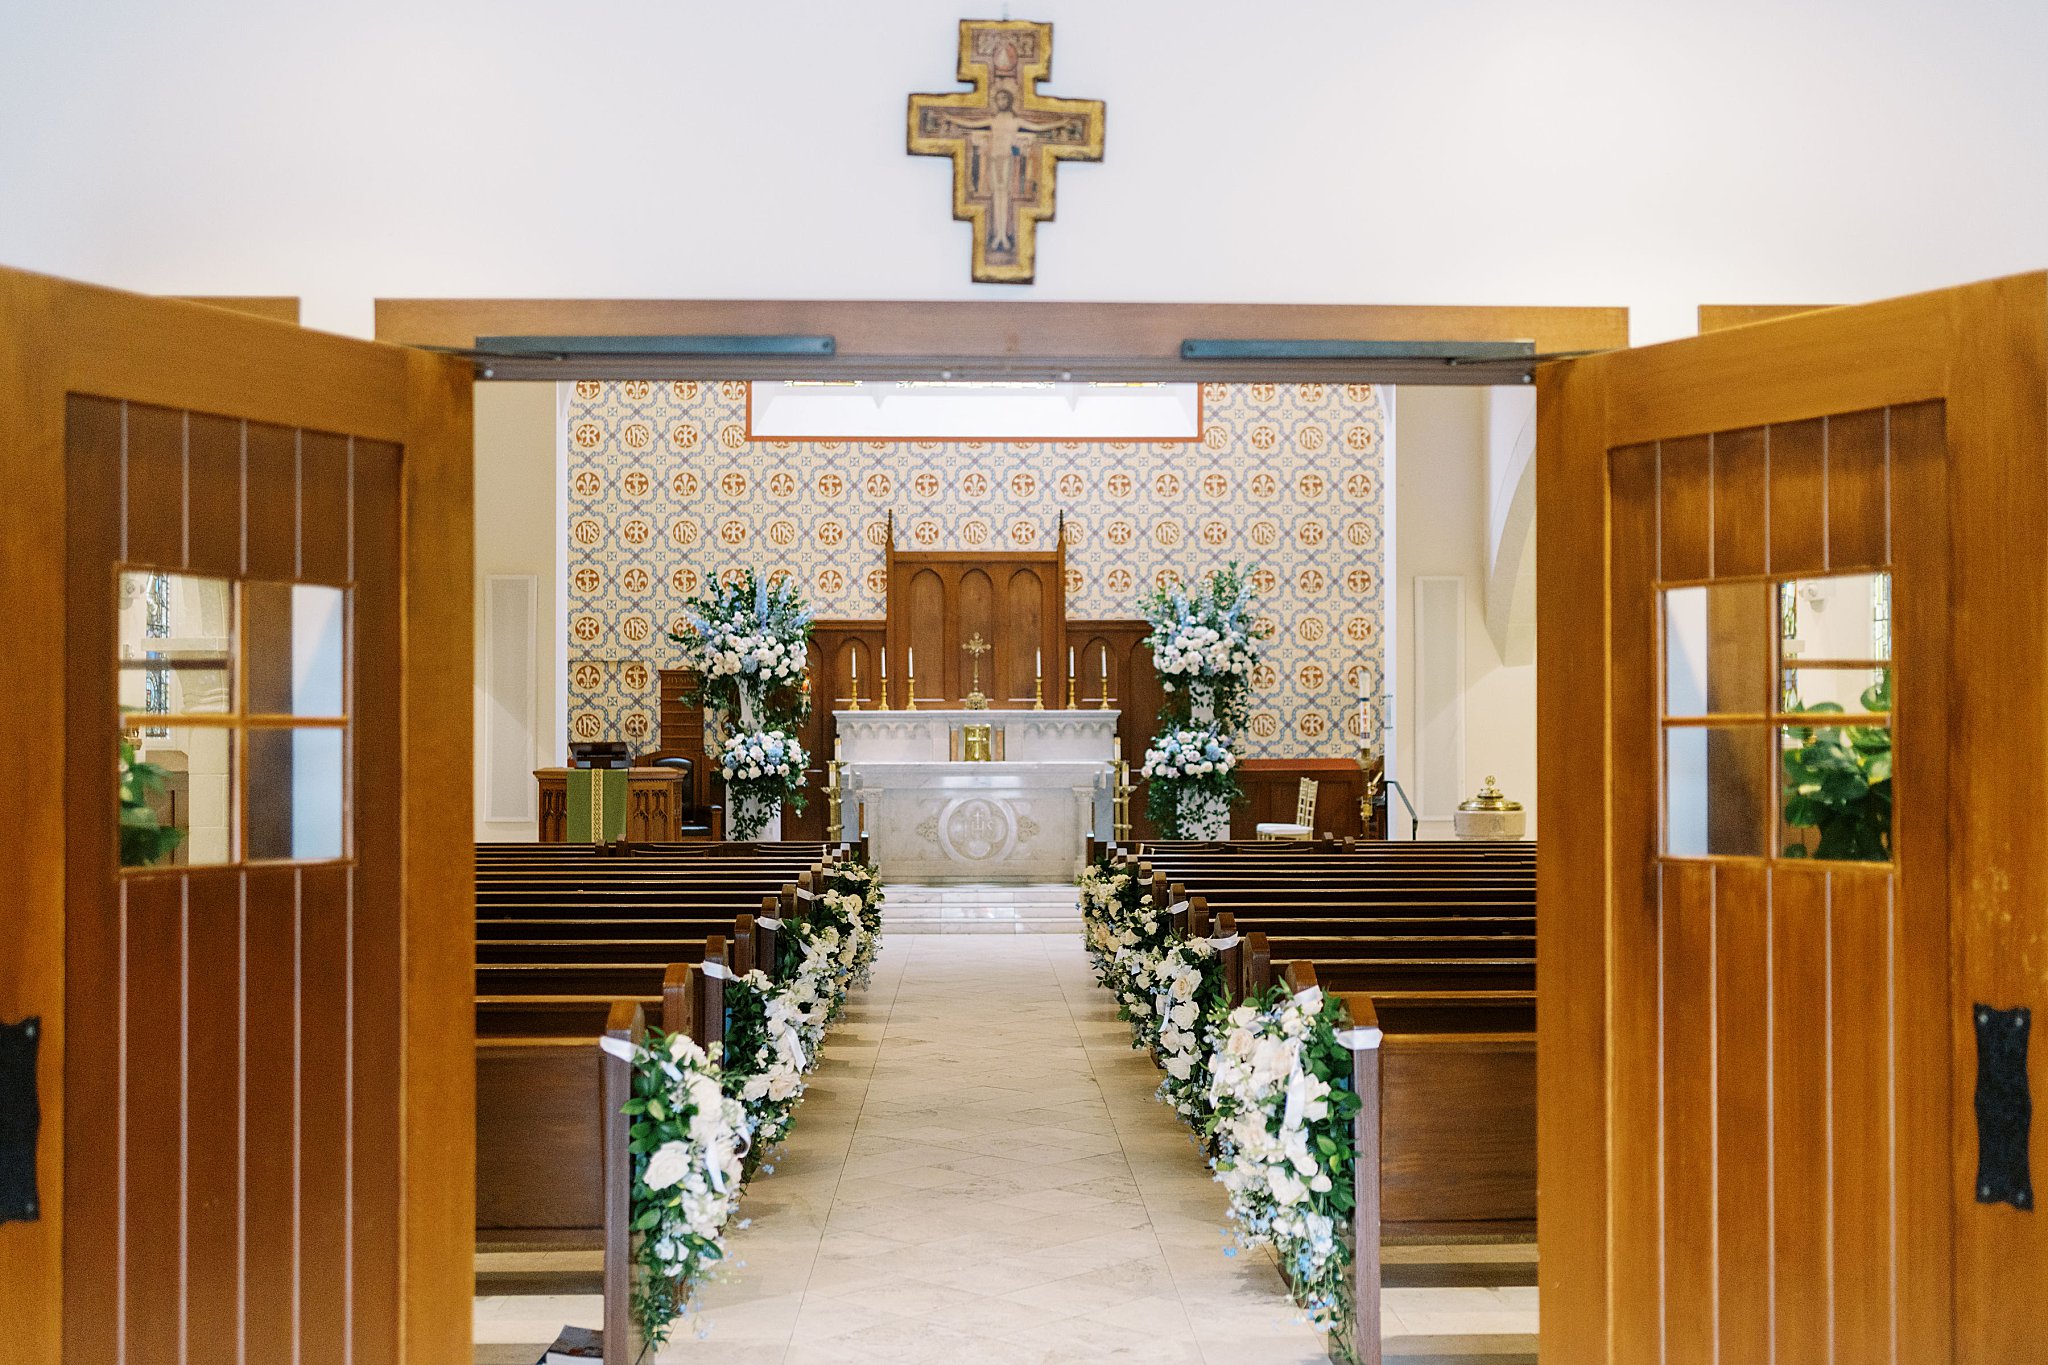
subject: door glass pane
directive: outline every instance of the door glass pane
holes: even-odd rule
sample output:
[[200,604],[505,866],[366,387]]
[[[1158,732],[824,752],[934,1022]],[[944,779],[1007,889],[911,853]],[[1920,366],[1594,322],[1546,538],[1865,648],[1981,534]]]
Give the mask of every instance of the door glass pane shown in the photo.
[[1885,661],[1891,658],[1891,582],[1889,573],[1867,573],[1785,581],[1779,585],[1783,661],[1787,663],[1819,661]]
[[301,860],[338,858],[344,854],[345,778],[343,728],[256,729],[248,732],[248,856],[250,860]]
[[1764,856],[1771,819],[1772,775],[1771,730],[1764,726],[1672,726],[1665,729],[1665,853],[1674,856]]
[[243,585],[251,714],[339,717],[345,713],[344,690],[345,593],[343,589],[302,583],[249,582]]
[[1759,581],[1669,589],[1663,593],[1665,645],[1665,715],[1682,717],[1723,714],[1760,715],[1769,709],[1771,608],[1770,585]]
[[[125,571],[121,574],[117,630],[118,700],[124,713],[201,715],[225,714],[232,710],[233,582],[224,579],[143,571]],[[152,738],[164,738],[162,727],[154,727]]]
[[125,731],[120,744],[118,810],[120,864],[129,868],[186,865],[217,865],[234,861],[235,810],[233,775],[234,731],[224,726],[171,727],[161,739],[145,738],[142,730]]
[[1891,703],[1890,668],[1850,667],[1805,667],[1784,669],[1785,709],[1791,712],[1819,711],[1861,713],[1889,711]]
[[1870,726],[1785,727],[1779,736],[1783,790],[1781,853],[1783,857],[1884,862],[1890,859],[1892,804],[1892,738],[1890,728]]

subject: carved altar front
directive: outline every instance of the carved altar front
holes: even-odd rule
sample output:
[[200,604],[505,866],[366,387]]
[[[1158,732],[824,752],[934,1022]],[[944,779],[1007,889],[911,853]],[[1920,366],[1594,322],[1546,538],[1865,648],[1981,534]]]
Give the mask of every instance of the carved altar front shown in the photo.
[[[869,840],[870,851],[887,880],[921,882],[1047,882],[1071,879],[1080,869],[1089,835],[1107,839],[1112,833],[1117,711],[1108,711],[945,710],[837,712],[846,810]],[[959,734],[967,725],[991,725],[999,734],[1002,761],[956,761]]]

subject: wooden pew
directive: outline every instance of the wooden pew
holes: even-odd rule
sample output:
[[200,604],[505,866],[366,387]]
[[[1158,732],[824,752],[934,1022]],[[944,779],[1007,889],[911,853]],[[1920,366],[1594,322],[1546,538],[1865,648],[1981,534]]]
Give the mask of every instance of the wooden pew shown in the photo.
[[623,998],[670,1031],[686,1030],[706,1046],[723,1036],[723,982],[700,969],[707,960],[740,975],[758,966],[775,970],[780,923],[804,915],[837,848],[774,844],[742,847],[734,853],[699,843],[681,855],[664,846],[621,854],[568,845],[486,845],[479,848],[478,913],[478,1226],[480,1239],[497,1244],[588,1245],[600,1236],[596,1104],[599,1073],[590,1045]]
[[1452,846],[1378,858],[1322,848],[1265,855],[1263,848],[1170,849],[1171,859],[1138,864],[1189,931],[1242,936],[1224,972],[1233,1000],[1264,993],[1277,978],[1296,992],[1318,984],[1340,1000],[1350,1020],[1378,1045],[1354,1052],[1354,1083],[1363,1102],[1356,1129],[1358,1348],[1363,1359],[1377,1362],[1380,1241],[1459,1235],[1530,1236],[1535,1220],[1535,1093],[1533,857],[1527,846],[1505,857],[1484,846]]

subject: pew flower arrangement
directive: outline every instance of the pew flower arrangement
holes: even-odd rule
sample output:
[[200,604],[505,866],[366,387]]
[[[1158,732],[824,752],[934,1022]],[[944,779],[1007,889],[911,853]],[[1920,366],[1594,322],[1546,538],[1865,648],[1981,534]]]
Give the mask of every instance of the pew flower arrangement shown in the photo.
[[859,931],[859,943],[854,958],[851,986],[864,987],[870,983],[874,964],[879,954],[882,940],[880,910],[884,895],[877,870],[867,862],[850,860],[836,865],[827,875],[826,907],[829,913],[839,913],[844,902],[832,902],[833,895],[857,901],[857,907],[847,911],[851,927]]
[[623,1108],[629,1119],[629,1149],[633,1158],[631,1205],[635,1261],[643,1273],[636,1276],[632,1310],[645,1338],[656,1345],[666,1340],[676,1321],[688,1314],[693,1294],[722,1257],[721,1234],[739,1199],[743,1161],[749,1145],[748,1121],[742,1102],[725,1094],[717,1064],[687,1034],[655,1034],[632,1050],[633,1096]]
[[1151,1046],[1157,1039],[1156,970],[1168,945],[1168,921],[1161,908],[1131,873],[1103,861],[1085,870],[1079,883],[1085,939],[1097,980],[1119,999],[1119,1016],[1131,1024],[1135,1049]]
[[1158,1021],[1157,1046],[1160,1063],[1166,1073],[1157,1095],[1196,1128],[1203,1127],[1209,1114],[1210,1057],[1217,1045],[1218,1012],[1224,998],[1223,962],[1216,941],[1205,938],[1180,940],[1166,950],[1151,973],[1156,987],[1154,1006]]
[[808,1042],[804,1007],[787,988],[779,988],[766,973],[757,969],[727,982],[725,1036],[719,1060],[723,1090],[743,1105],[752,1136],[748,1164],[787,1136],[804,1089],[804,1077],[813,1066],[816,1046]]
[[1293,996],[1284,985],[1229,1012],[1210,1066],[1210,1133],[1216,1142],[1215,1175],[1228,1191],[1231,1212],[1243,1243],[1271,1245],[1280,1259],[1295,1300],[1321,1329],[1333,1333],[1333,1354],[1347,1358],[1352,1318],[1351,1251],[1341,1232],[1350,1224],[1354,1205],[1352,1124],[1360,1102],[1350,1087],[1351,1054],[1337,1036],[1342,1007],[1317,988]]
[[1140,609],[1152,628],[1147,640],[1166,695],[1160,716],[1164,726],[1144,758],[1148,814],[1167,838],[1219,838],[1227,836],[1229,807],[1242,796],[1234,771],[1239,759],[1238,740],[1249,719],[1252,678],[1271,628],[1260,624],[1251,610],[1256,597],[1245,573],[1234,560],[1193,588],[1157,587],[1140,599]]

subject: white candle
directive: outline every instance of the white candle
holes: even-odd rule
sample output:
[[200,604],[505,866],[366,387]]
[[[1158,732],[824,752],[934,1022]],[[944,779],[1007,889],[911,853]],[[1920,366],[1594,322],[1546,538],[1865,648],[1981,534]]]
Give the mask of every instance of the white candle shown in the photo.
[[1106,683],[1108,672],[1107,653],[1106,644],[1101,647],[1100,658],[1102,676]]
[[850,656],[851,672],[851,677],[853,681],[857,683],[858,679],[858,652]]
[[886,647],[879,653],[880,665],[880,676],[885,682],[887,678],[887,654]]
[[1036,677],[1042,678],[1042,648],[1035,649],[1035,660],[1034,669]]
[[907,670],[910,675],[914,677],[915,668],[914,663],[914,646],[907,648]]
[[1069,672],[1070,678],[1076,676],[1075,651],[1074,647],[1070,646],[1069,651]]

